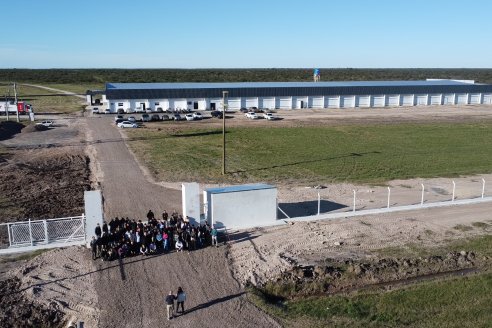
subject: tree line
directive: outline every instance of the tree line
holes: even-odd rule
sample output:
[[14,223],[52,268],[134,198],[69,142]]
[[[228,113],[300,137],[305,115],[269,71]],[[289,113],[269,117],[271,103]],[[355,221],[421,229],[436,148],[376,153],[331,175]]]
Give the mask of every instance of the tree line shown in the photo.
[[[313,70],[300,68],[286,69],[278,69],[0,69],[0,82],[47,83],[78,84],[80,83],[97,84],[110,82],[224,82],[309,81],[313,80]],[[321,81],[346,81],[369,80],[422,80],[428,78],[457,79],[475,80],[480,83],[492,83],[492,69],[425,69],[421,68],[411,69],[384,69],[342,68],[327,68],[320,69]]]

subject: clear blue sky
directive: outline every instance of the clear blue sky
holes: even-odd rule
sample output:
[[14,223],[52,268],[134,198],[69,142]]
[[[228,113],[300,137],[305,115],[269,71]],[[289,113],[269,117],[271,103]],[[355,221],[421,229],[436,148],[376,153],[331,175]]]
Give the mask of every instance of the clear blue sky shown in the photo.
[[322,67],[326,68],[363,67],[463,67],[490,68],[492,57],[492,0],[456,1],[452,0],[227,0],[16,0],[2,2],[2,40],[0,44],[0,68],[158,68],[219,68]]

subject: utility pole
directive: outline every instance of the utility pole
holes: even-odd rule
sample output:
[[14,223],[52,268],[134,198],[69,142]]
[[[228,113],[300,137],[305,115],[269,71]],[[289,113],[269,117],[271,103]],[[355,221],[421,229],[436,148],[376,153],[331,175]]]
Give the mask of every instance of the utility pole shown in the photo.
[[7,121],[9,121],[9,109],[10,93],[10,87],[8,90],[8,98],[6,95],[5,99],[6,99],[5,103],[6,113]]
[[20,122],[19,111],[17,97],[16,83],[14,81],[13,85],[14,89],[14,103],[16,107],[16,112],[17,122]]
[[226,100],[228,95],[228,91],[223,91],[223,113],[222,117],[223,123],[223,150],[222,169],[222,175],[225,175],[226,173],[226,145],[225,126],[225,118],[226,114],[227,104]]

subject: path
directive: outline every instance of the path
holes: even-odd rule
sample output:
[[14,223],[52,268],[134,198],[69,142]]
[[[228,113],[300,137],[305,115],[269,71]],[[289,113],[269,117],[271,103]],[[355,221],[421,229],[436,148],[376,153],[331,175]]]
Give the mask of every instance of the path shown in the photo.
[[85,100],[86,98],[85,96],[72,92],[64,90],[48,87],[40,85],[32,84],[28,84],[22,83],[21,85],[33,87],[55,92],[73,96],[76,97],[81,98]]

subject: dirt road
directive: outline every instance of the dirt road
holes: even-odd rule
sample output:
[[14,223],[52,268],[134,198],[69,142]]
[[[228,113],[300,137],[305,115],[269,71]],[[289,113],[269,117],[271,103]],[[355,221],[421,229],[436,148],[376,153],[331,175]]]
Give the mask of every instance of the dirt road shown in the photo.
[[175,189],[165,188],[153,182],[149,176],[144,173],[132,154],[128,149],[120,132],[114,123],[113,117],[90,117],[86,118],[89,148],[88,152],[94,159],[96,166],[91,169],[101,184],[104,200],[104,214],[106,218],[121,217],[140,218],[145,220],[145,215],[151,208],[158,216],[164,210],[171,212],[175,209],[181,212],[181,192]]

